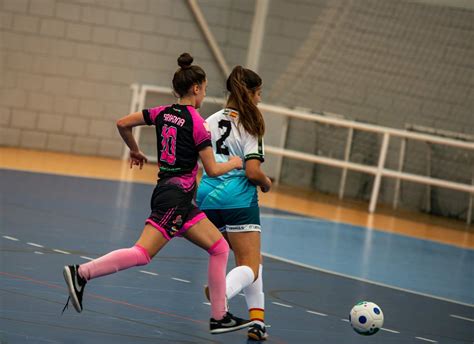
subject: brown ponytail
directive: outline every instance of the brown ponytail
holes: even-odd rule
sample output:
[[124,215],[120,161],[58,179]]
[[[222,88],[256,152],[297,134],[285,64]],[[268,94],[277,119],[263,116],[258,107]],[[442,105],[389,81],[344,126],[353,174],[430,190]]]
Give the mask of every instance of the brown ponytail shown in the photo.
[[265,125],[262,113],[252,101],[248,92],[255,92],[262,86],[262,80],[258,75],[258,74],[249,69],[244,68],[241,66],[235,66],[228,78],[226,83],[227,89],[230,93],[229,97],[227,101],[227,105],[231,104],[234,105],[239,113],[239,121],[247,132],[252,135],[258,137],[263,137],[265,130]]

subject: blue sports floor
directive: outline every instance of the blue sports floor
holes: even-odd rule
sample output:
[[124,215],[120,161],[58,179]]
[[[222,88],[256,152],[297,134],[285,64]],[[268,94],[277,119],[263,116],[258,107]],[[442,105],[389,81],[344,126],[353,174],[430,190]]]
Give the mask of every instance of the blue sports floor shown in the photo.
[[[68,296],[62,276],[62,265],[83,262],[118,248],[131,246],[137,239],[149,210],[149,198],[154,186],[137,183],[128,183],[6,170],[0,170],[1,213],[0,232],[0,343],[248,343],[245,331],[215,336],[208,334],[209,306],[204,298],[202,285],[206,284],[208,254],[183,239],[175,239],[147,266],[131,269],[92,281],[86,286],[83,313],[77,314],[72,307],[60,314]],[[262,209],[264,267],[264,287],[266,295],[266,322],[271,325],[269,343],[474,343],[474,251],[470,250],[334,222],[299,216],[270,209]],[[373,301],[380,305],[385,315],[384,329],[372,337],[363,337],[353,332],[346,319],[351,306],[361,299]],[[238,296],[230,302],[232,312],[241,316],[247,316],[244,297]]]

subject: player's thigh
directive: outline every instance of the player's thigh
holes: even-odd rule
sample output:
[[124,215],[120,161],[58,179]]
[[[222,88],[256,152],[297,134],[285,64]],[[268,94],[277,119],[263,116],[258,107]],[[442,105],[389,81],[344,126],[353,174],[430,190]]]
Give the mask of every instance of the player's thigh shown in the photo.
[[245,265],[249,266],[254,272],[255,276],[259,275],[258,274],[258,270],[261,259],[260,247],[261,245],[261,237],[260,232],[254,231],[247,232],[227,232],[227,237],[232,247],[236,261],[236,265],[240,266]]
[[165,238],[163,234],[150,224],[146,224],[143,230],[141,235],[136,244],[141,246],[146,249],[150,257],[154,257],[167,243],[168,239]]
[[228,240],[227,233],[225,230],[226,226],[226,224],[221,214],[221,210],[215,209],[205,209],[207,210],[203,210],[206,215],[206,216],[218,229],[224,237],[228,243],[231,249],[232,249],[232,247],[230,241]]
[[188,229],[183,235],[185,238],[203,249],[207,250],[213,246],[215,242],[219,240],[223,237],[219,230],[206,218],[204,218],[198,222]]

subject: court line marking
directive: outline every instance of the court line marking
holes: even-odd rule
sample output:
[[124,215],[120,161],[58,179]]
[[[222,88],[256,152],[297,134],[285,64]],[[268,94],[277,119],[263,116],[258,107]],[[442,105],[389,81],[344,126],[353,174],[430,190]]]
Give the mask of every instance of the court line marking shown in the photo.
[[464,306],[470,307],[474,307],[474,304],[471,304],[442,297],[415,291],[382,283],[369,280],[345,274],[332,271],[326,269],[320,268],[307,264],[302,263],[292,260],[280,257],[275,255],[262,252],[261,254],[266,257],[281,261],[287,263],[306,268],[313,270],[330,274],[342,277],[359,281],[371,284],[396,290],[413,294],[417,295],[431,298]]
[[[359,280],[370,283],[374,284],[378,284],[378,282],[374,282],[350,276],[345,276],[345,275],[322,269],[317,268],[310,266],[304,266],[305,265],[297,262],[289,261],[285,262],[290,263],[296,265],[300,265],[312,269],[346,277]],[[474,322],[474,319],[467,318],[451,314],[449,315],[452,317]],[[288,308],[293,308],[293,306],[276,302],[272,302],[272,304]],[[430,342],[437,343],[437,341],[421,337],[414,337],[417,339]],[[327,316],[326,314],[308,310],[305,311],[308,313],[314,314],[322,316]],[[172,277],[171,279],[182,282],[187,283],[191,283],[190,281],[178,278]],[[283,258],[277,257],[262,253],[265,256],[278,260],[286,260]],[[67,254],[71,254],[70,252],[64,251],[57,249],[52,250],[59,253]],[[384,328],[381,328],[381,330],[394,333],[400,333],[400,332]],[[140,272],[151,275],[159,275],[156,273],[140,270]],[[39,247],[45,247],[38,244],[27,242],[28,245]],[[10,240],[19,241],[18,239],[12,237],[2,236]],[[94,259],[84,256],[80,256],[85,259],[93,260]],[[342,319],[340,321],[349,322],[349,319]],[[397,289],[402,289],[396,287],[390,286],[386,287]],[[36,251],[33,253],[40,254],[44,254],[41,252]],[[204,304],[211,305],[207,301],[202,303]],[[406,290],[409,292],[417,294],[419,293]],[[425,296],[432,297],[430,294]]]
[[40,168],[18,167],[0,166],[0,169],[3,170],[15,172],[17,171],[22,172],[26,172],[34,174],[47,175],[66,177],[70,177],[83,179],[87,179],[95,181],[108,181],[120,183],[128,183],[139,184],[147,186],[152,185],[156,185],[156,182],[135,180],[122,179],[121,177],[110,177],[97,175],[93,176],[79,173],[63,171],[58,172]]
[[414,337],[417,339],[424,341],[435,343],[437,343],[437,341],[422,337]]
[[187,283],[192,283],[188,280],[181,279],[179,278],[171,277],[171,279],[182,282]]
[[42,245],[30,242],[27,242],[27,246],[28,245],[36,247],[43,248],[45,247]]
[[388,332],[399,334],[400,334],[400,332],[395,330],[393,330],[386,328],[381,328],[381,330]]
[[474,322],[474,319],[469,318],[453,314],[451,314],[448,316],[455,318],[468,321],[473,322]]
[[324,316],[324,317],[328,316],[327,314],[316,312],[317,311],[306,310],[307,313],[316,314],[314,315]]
[[[182,319],[196,323],[206,325],[208,325],[208,322],[191,318],[173,313],[169,312],[162,311],[156,308],[148,307],[135,304],[119,300],[113,299],[93,293],[88,293],[89,297],[96,299],[98,299],[114,304],[122,305],[127,307],[146,311],[156,313],[175,318]],[[47,286],[47,287],[65,291],[67,291],[67,288],[41,280],[34,279],[26,276],[13,274],[1,271],[0,272],[0,277],[2,275],[30,282],[36,284]]]
[[[109,181],[119,183],[126,183],[149,186],[150,185],[154,185],[157,183],[146,180],[131,180],[118,177],[112,177],[96,175],[93,176],[78,172],[77,173],[65,171],[58,172],[40,168],[1,166],[0,169],[13,172],[17,171],[43,175],[48,175],[86,179],[100,181]],[[296,218],[309,218],[317,221],[339,223],[377,231],[389,234],[398,235],[410,238],[429,241],[462,249],[473,250],[472,248],[468,248],[451,243],[412,236],[396,232],[396,233],[379,228],[368,227],[358,224],[338,220],[315,217],[311,214],[300,214],[296,212],[289,211],[286,209],[268,205],[261,204],[261,207],[278,211],[294,213]],[[292,215],[280,215],[285,216],[292,217]],[[260,214],[268,216],[271,214]],[[456,302],[451,300],[446,300],[450,302]]]
[[[192,321],[198,323],[204,323],[201,321],[197,320],[165,312],[159,310],[141,306],[136,305],[126,302],[112,299],[95,294],[91,294],[91,298],[101,299],[112,303],[124,305],[129,307],[136,308],[147,311],[150,311],[166,315],[184,319]],[[49,283],[34,279],[24,276],[15,275],[3,272],[0,272],[0,275],[5,275],[29,281],[35,283],[49,286],[58,289],[65,289],[55,285]],[[437,343],[437,341],[432,340],[421,337],[415,337],[415,338],[426,341]],[[274,304],[286,307],[292,308],[292,306],[282,304],[275,302],[271,302]],[[349,319],[342,319],[340,321],[349,322]],[[210,305],[210,302],[203,302],[203,304]],[[396,332],[392,330],[384,329],[385,330]],[[311,310],[306,312],[312,312]]]
[[92,261],[93,260],[95,259],[85,256],[80,256],[80,258],[81,258]]
[[14,241],[19,241],[19,239],[9,236],[4,235],[3,238]]
[[293,308],[293,306],[289,305],[276,302],[272,302],[272,304],[274,304],[278,306],[286,307],[287,308]]
[[53,249],[53,251],[59,253],[66,254],[68,255],[72,253],[65,251],[64,251],[57,249]]
[[[293,306],[276,302],[271,302],[273,304],[287,308],[293,308]],[[474,321],[474,319],[467,318],[451,314],[450,315],[451,317],[458,318],[463,320]],[[414,337],[417,339],[434,343],[437,343],[437,341],[421,337]],[[326,314],[308,310],[305,312],[321,316],[327,316]],[[191,283],[190,281],[178,278],[172,277],[171,279],[182,282],[187,283]],[[67,254],[71,254],[70,252],[64,251],[57,249],[52,250],[59,253]],[[149,272],[144,270],[139,271],[146,274],[157,276],[157,273]],[[381,328],[381,330],[394,333],[401,333],[397,331],[384,328]],[[33,246],[41,247],[45,247],[38,244],[30,243],[26,243]],[[94,259],[84,256],[80,256],[85,259],[93,260]],[[344,322],[349,322],[349,319],[340,319]],[[40,254],[44,254],[41,252],[36,251],[33,253]],[[209,302],[204,302],[202,304],[211,305]],[[17,241],[19,239],[13,238]],[[331,274],[333,272],[327,271]],[[312,267],[317,270],[319,269]],[[291,261],[287,263],[292,263]],[[240,294],[244,296],[246,295]],[[273,258],[276,259],[278,258]],[[294,264],[297,265],[299,264]]]
[[[316,222],[329,222],[327,221],[322,219],[310,217],[303,215],[288,215],[268,214],[260,214],[261,219],[262,218],[268,218],[272,219],[275,218],[286,220],[300,220]],[[272,209],[276,209],[274,208],[269,208]]]

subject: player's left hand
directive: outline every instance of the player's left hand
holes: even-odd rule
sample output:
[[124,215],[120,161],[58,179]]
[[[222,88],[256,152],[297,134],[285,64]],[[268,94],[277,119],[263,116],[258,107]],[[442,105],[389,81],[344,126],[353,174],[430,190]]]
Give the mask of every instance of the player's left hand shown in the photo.
[[140,151],[130,151],[130,168],[133,168],[134,164],[135,165],[139,166],[140,169],[142,169],[144,163],[147,163],[148,161],[145,155]]
[[266,184],[261,186],[260,187],[261,191],[264,193],[265,193],[269,192],[271,188],[273,183],[272,184],[272,180],[268,177],[266,177]]

